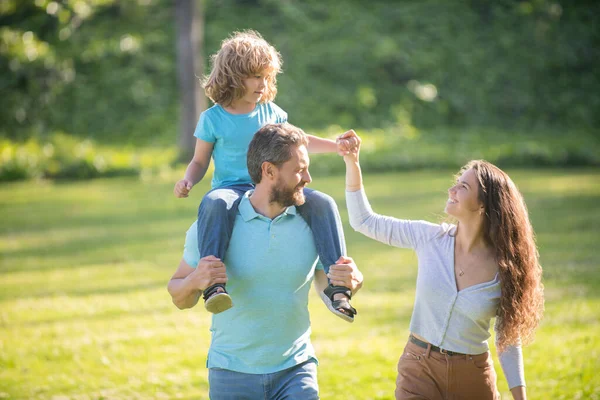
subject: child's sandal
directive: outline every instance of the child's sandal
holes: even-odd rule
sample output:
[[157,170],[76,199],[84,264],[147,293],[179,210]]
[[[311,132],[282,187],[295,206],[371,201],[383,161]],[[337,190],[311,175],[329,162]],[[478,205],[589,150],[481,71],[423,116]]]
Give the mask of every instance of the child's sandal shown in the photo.
[[[354,316],[357,314],[357,310],[351,305],[349,300],[351,299],[352,295],[351,291],[347,288],[342,286],[335,286],[329,285],[320,295],[322,299],[330,311],[342,319],[350,323],[354,322]],[[346,297],[339,300],[333,300],[336,293],[343,293]]]
[[217,314],[227,310],[233,306],[233,303],[231,298],[227,292],[223,284],[215,284],[205,289],[203,293],[204,305],[205,309],[213,314]]

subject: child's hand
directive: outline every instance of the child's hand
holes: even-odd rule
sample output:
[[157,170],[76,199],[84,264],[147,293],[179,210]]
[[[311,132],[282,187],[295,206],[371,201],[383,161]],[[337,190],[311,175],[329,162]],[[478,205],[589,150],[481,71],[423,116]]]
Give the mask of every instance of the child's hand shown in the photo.
[[174,189],[174,193],[177,198],[183,198],[188,197],[189,193],[193,186],[191,182],[185,179],[183,179],[178,181],[175,185]]
[[354,130],[350,130],[340,135],[336,140],[338,153],[341,157],[352,153],[357,153],[359,149],[361,141],[360,139]]

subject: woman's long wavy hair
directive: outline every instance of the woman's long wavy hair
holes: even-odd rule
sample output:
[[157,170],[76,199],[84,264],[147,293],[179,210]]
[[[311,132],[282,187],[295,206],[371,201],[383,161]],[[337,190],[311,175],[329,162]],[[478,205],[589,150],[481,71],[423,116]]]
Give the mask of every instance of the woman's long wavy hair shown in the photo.
[[502,352],[507,345],[526,344],[533,340],[534,332],[542,318],[544,305],[542,274],[534,233],[523,197],[509,176],[495,165],[482,160],[473,160],[464,166],[461,171],[473,169],[479,182],[479,199],[484,208],[485,217],[483,226],[484,238],[494,249],[501,282],[501,296],[496,327],[498,350]]
[[257,73],[266,73],[268,82],[260,102],[264,103],[272,101],[277,93],[276,76],[281,70],[282,62],[280,54],[257,32],[252,30],[247,30],[240,32],[235,32],[222,42],[220,50],[215,55],[211,56],[212,68],[210,74],[204,78],[203,85],[207,96],[215,103],[228,107],[234,100],[244,97],[246,89],[243,84],[243,80]]

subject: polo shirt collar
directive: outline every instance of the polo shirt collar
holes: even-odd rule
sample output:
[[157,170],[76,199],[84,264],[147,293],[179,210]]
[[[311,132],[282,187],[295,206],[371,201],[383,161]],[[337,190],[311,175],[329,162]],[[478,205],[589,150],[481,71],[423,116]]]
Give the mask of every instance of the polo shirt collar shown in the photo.
[[[249,198],[252,194],[254,190],[250,190],[245,193],[238,206],[238,210],[244,221],[247,222],[255,218],[268,219],[268,218],[256,212],[251,203]],[[274,218],[273,220],[277,219],[284,215],[297,215],[297,207],[292,205],[286,208],[283,213]]]

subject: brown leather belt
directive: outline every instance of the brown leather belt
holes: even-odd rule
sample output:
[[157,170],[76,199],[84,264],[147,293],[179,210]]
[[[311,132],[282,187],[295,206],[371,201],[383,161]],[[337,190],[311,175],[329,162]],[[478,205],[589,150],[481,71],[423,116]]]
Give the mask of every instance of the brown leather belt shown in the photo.
[[429,345],[430,347],[431,345],[431,350],[434,351],[451,356],[458,355],[465,356],[466,354],[446,350],[420,340],[411,334],[409,337],[409,341],[414,344],[422,348],[427,349]]

